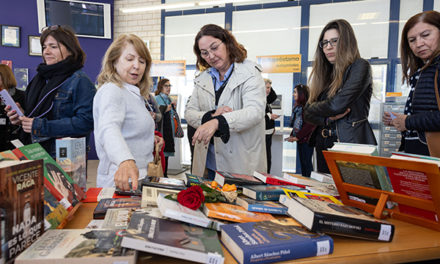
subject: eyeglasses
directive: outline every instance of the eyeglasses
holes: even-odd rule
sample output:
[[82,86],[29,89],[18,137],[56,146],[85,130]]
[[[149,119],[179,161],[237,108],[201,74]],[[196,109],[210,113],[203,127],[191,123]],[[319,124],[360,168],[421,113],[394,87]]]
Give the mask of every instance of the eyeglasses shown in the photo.
[[218,49],[223,42],[219,42],[221,43],[218,43],[211,45],[211,47],[205,50],[201,50],[200,53],[200,54],[202,58],[207,58],[211,52],[213,55]]
[[331,47],[336,47],[336,46],[338,42],[338,38],[333,38],[329,40],[326,40],[319,42],[319,47],[323,49],[327,47],[330,44]]
[[166,84],[164,85],[162,86],[164,87],[168,87],[166,88],[170,87],[171,89],[172,85],[170,84]]
[[42,28],[41,31],[42,32],[43,32],[47,30],[52,30],[50,31],[54,30],[58,30],[56,29],[61,28],[61,25],[50,25],[52,26],[47,26]]

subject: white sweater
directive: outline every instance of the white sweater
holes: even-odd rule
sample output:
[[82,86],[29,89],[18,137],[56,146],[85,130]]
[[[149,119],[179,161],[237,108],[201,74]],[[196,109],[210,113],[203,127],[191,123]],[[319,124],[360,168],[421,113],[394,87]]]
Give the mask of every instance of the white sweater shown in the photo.
[[96,149],[99,161],[97,176],[97,187],[111,187],[115,186],[114,179],[114,175],[118,168],[120,163],[130,159],[135,160],[136,164],[139,169],[139,179],[146,178],[147,164],[153,160],[154,136],[154,121],[145,106],[144,98],[140,95],[140,91],[138,87],[125,83],[122,89],[113,83],[106,83],[99,88],[94,98],[93,105],[94,131]]

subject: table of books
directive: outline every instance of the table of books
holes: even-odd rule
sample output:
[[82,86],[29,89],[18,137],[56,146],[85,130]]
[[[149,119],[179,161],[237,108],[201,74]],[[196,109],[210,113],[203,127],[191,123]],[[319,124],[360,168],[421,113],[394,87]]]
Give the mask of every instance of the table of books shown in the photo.
[[[437,259],[440,264],[440,232],[419,226],[389,218],[388,221],[395,225],[395,233],[393,241],[389,243],[368,241],[364,240],[333,236],[334,242],[334,252],[330,255],[300,259],[282,262],[283,263],[354,263],[358,264],[365,263],[401,263]],[[71,220],[66,224],[65,229],[74,229],[85,228],[89,222],[93,219],[93,211],[98,203],[83,203],[79,208]],[[149,263],[185,263],[184,261],[172,258],[144,253],[139,254],[138,263],[144,263],[147,259]],[[224,249],[225,263],[229,264],[236,262],[226,249]]]

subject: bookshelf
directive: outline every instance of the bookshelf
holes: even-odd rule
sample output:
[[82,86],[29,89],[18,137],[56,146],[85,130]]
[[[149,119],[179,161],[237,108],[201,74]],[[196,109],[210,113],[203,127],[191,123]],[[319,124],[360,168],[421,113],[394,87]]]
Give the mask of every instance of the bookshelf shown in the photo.
[[[417,208],[436,213],[440,216],[440,172],[439,168],[436,164],[414,161],[393,159],[389,158],[338,152],[324,151],[324,155],[336,186],[339,192],[341,201],[345,204],[359,208],[373,214],[377,218],[383,218],[390,217],[414,224],[419,225],[440,231],[440,222],[433,221],[422,217],[406,213],[400,212],[398,207],[388,208],[385,206],[388,201]],[[353,162],[381,166],[419,172],[423,172],[427,177],[430,192],[432,196],[432,200],[418,198],[407,195],[355,185],[343,182],[340,172],[336,163],[338,161]],[[348,193],[356,194],[373,198],[378,199],[377,205],[375,205],[349,199]]]

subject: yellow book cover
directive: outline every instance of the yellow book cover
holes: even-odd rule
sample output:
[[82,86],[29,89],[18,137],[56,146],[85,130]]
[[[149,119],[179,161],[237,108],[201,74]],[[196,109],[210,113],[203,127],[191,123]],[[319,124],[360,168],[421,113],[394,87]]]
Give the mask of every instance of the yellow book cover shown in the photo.
[[287,197],[291,198],[296,196],[297,197],[311,199],[318,200],[335,203],[336,204],[342,205],[342,203],[336,198],[334,196],[322,194],[312,193],[305,192],[287,189],[283,188],[284,191],[287,196]]
[[223,203],[205,203],[204,207],[204,211],[205,215],[209,217],[221,219],[234,222],[242,222],[240,223],[249,222],[254,222],[270,220],[276,219],[270,214],[264,213],[251,212],[240,206],[231,204]]

